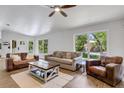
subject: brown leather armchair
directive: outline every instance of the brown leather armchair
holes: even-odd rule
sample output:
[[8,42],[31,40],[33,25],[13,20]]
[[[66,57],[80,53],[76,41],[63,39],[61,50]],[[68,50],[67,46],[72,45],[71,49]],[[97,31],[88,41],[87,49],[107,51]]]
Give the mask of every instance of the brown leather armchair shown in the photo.
[[114,56],[116,57],[105,57],[100,60],[95,61],[91,60],[93,61],[87,61],[86,64],[86,68],[87,74],[95,77],[98,79],[103,81],[111,85],[111,86],[115,86],[121,81],[123,76],[122,73],[123,75],[122,70],[123,72],[122,67],[123,58],[118,56]]

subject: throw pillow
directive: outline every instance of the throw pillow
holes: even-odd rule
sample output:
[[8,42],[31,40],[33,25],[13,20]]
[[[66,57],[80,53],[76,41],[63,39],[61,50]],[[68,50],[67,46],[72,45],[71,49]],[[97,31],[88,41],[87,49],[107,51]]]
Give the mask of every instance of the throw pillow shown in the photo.
[[21,61],[21,57],[17,55],[12,55],[13,61]]
[[72,59],[78,57],[77,55],[78,54],[74,52],[73,54],[72,52]]
[[28,55],[27,54],[26,59],[34,59],[34,56],[32,55]]
[[12,54],[14,55],[9,56],[14,59],[15,58],[19,55]]
[[54,53],[54,56],[57,57],[61,58],[62,57],[62,53],[58,51]]
[[62,58],[66,58],[66,52],[62,52]]
[[21,55],[21,60],[25,60],[27,55],[27,53],[23,53],[19,54]]

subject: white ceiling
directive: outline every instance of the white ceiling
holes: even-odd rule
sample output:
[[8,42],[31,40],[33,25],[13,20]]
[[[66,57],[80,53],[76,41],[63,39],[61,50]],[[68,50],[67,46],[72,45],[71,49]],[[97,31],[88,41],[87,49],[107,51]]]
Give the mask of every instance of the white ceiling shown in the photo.
[[[67,9],[63,10],[67,13],[68,17],[67,18],[63,17],[60,13],[57,13],[51,17],[48,17],[49,13],[54,11],[46,6],[34,5],[35,6],[29,5],[31,6],[25,6],[21,5],[17,6],[12,5],[10,6],[2,6],[1,4],[0,9],[0,30],[4,30],[15,31],[19,33],[32,36],[41,35],[47,33],[56,29],[66,30],[67,29],[76,28],[82,26],[91,24],[95,24],[101,22],[115,20],[119,19],[124,18],[124,6],[85,6],[82,5]],[[10,27],[6,26],[6,24],[10,24]]]

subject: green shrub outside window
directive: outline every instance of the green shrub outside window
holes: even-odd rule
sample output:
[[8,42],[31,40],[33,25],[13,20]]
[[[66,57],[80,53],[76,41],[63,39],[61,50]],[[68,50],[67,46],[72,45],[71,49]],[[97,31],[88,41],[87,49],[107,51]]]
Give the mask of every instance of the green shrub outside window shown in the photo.
[[48,40],[47,39],[45,40],[40,40],[38,41],[39,49],[39,53],[48,53]]
[[[93,59],[97,59],[101,56],[97,54],[100,53],[101,50],[99,49],[101,48],[103,52],[107,51],[107,33],[105,32],[94,32],[92,33],[95,37],[93,41],[92,39],[92,43],[91,46],[92,44],[90,51],[88,52],[85,46],[86,46],[87,43],[91,43],[90,39],[89,38],[89,33],[80,35],[76,35],[75,40],[75,50],[79,52],[82,52],[82,57],[84,58],[88,58],[88,54],[90,58]],[[90,54],[91,51],[93,54]],[[102,45],[101,46],[101,47],[98,46]]]

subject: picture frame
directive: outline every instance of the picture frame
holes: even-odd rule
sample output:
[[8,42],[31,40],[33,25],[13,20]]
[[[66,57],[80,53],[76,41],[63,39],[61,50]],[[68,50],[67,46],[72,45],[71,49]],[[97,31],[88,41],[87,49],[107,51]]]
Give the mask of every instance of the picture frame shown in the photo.
[[9,42],[3,42],[3,45],[9,45]]
[[20,45],[25,45],[25,41],[20,41]]

